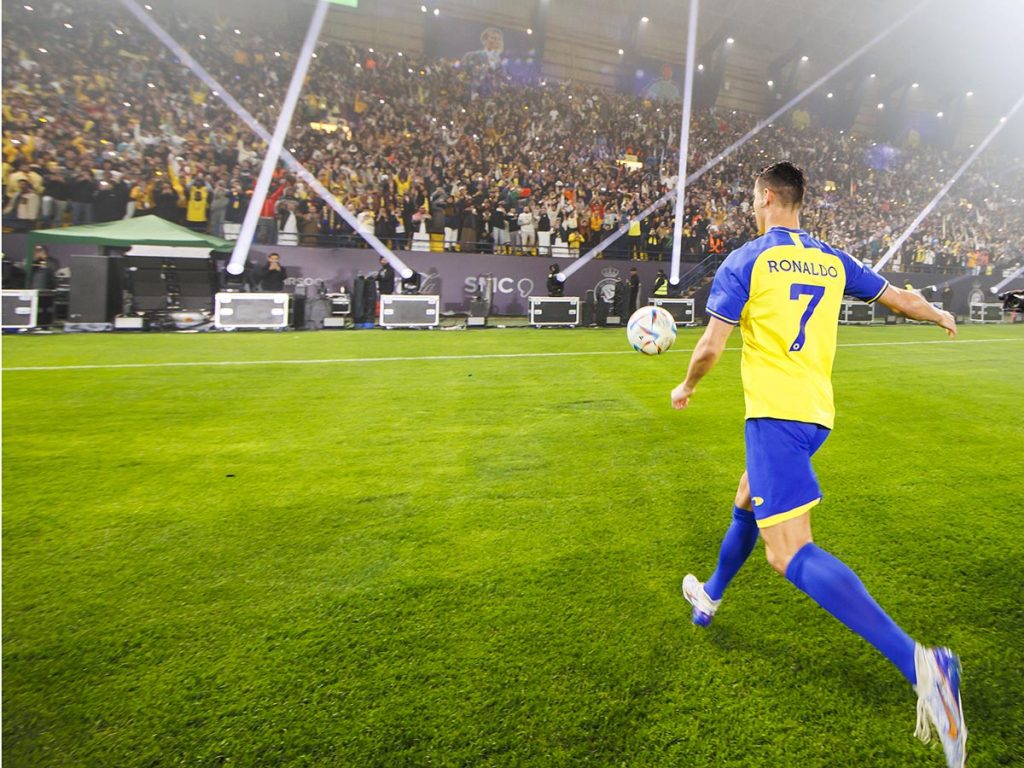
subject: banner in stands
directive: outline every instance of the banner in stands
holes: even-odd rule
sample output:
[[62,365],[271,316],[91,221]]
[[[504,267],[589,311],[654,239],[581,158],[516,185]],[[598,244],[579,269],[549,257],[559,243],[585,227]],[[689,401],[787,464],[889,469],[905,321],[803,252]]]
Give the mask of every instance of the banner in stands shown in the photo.
[[521,30],[512,30],[489,24],[450,17],[446,17],[437,34],[437,53],[440,57],[459,62],[460,66],[469,68],[476,72],[501,72],[516,80],[531,81],[538,75],[540,62],[536,59],[536,48],[532,37]]

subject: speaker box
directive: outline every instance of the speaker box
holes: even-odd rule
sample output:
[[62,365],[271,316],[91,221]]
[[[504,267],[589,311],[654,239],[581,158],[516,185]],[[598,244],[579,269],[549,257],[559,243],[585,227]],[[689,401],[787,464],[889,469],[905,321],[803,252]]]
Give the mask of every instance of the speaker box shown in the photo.
[[281,329],[289,326],[290,308],[292,295],[284,293],[218,293],[215,297],[215,315],[214,324],[216,328],[237,329]]
[[34,328],[37,324],[37,317],[39,306],[39,291],[32,289],[17,290],[5,288],[2,292],[2,328]]
[[110,323],[120,311],[122,299],[121,257],[100,255],[71,255],[71,285],[68,318],[71,323]]

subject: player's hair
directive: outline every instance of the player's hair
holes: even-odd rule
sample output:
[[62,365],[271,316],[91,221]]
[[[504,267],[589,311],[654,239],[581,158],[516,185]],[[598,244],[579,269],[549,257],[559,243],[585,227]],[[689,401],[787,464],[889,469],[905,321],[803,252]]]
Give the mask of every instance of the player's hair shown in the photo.
[[802,206],[805,189],[805,178],[803,170],[791,162],[783,161],[767,166],[757,173],[756,180],[761,182],[762,186],[772,189],[781,199],[782,204],[792,207],[798,207]]

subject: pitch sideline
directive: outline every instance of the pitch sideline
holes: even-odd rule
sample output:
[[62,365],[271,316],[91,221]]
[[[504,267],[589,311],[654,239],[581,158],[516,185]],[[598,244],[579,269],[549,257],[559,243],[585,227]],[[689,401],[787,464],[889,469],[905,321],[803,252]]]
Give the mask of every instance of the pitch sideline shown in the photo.
[[[1,368],[2,372],[26,372],[100,370],[240,366],[289,365],[320,365],[426,361],[441,361],[600,356],[637,354],[634,350],[613,351],[498,353],[467,355],[407,356],[360,358],[255,360],[241,361],[196,361],[106,364],[90,364],[55,366],[15,366]],[[978,339],[951,341],[946,339],[922,341],[865,342],[838,344],[839,348],[930,345],[935,344],[958,345],[1024,341],[1023,337],[1013,338]],[[692,349],[672,349],[670,353],[691,353]],[[726,351],[740,351],[742,347],[726,347]]]

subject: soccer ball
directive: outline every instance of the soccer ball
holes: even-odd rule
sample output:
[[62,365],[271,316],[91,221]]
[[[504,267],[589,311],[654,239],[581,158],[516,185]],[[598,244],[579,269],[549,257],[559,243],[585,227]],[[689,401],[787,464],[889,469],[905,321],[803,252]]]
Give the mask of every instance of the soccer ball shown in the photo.
[[629,319],[627,326],[627,338],[634,349],[648,355],[656,355],[667,351],[672,345],[676,337],[676,327],[674,318],[665,308],[656,306],[646,306],[636,310]]

